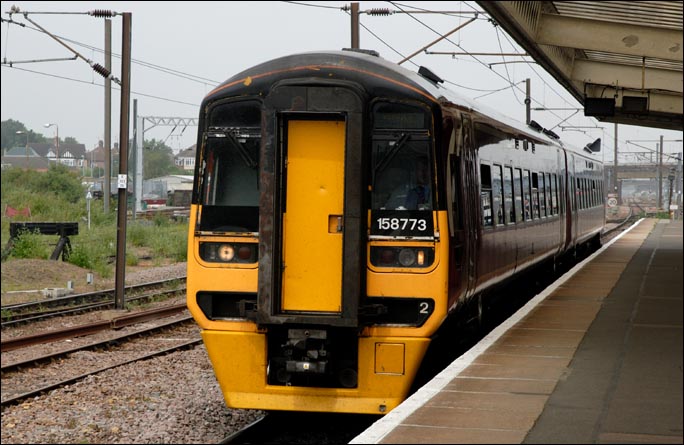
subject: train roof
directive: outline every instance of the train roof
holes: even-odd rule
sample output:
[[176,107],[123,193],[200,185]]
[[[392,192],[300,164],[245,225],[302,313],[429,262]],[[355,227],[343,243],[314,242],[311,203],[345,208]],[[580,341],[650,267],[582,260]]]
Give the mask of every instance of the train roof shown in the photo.
[[550,137],[541,131],[536,131],[522,122],[458,94],[442,85],[429,75],[425,76],[394,63],[368,51],[347,49],[342,51],[335,50],[304,52],[289,55],[270,60],[254,66],[233,76],[209,93],[205,98],[205,102],[222,96],[221,92],[228,90],[233,86],[246,85],[246,79],[250,83],[258,78],[273,74],[295,72],[307,67],[314,71],[322,67],[332,67],[342,70],[354,70],[391,81],[398,81],[408,84],[421,91],[423,95],[442,105],[449,104],[487,117],[531,138],[540,139],[551,145],[558,145],[579,155],[586,156],[577,148]]

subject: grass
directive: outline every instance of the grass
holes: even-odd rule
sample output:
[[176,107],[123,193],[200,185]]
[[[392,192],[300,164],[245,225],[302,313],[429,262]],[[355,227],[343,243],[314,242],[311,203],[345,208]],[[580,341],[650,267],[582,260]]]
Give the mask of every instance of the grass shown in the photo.
[[[2,208],[9,206],[16,209],[30,208],[31,217],[17,216],[12,219],[3,216],[2,221],[1,239],[3,251],[8,244],[10,222],[79,222],[79,234],[70,237],[71,251],[67,261],[77,266],[96,272],[103,277],[111,277],[115,272],[115,261],[117,250],[117,202],[110,202],[109,213],[104,213],[104,201],[92,199],[90,203],[90,215],[87,211],[86,191],[81,184],[81,178],[62,166],[53,165],[48,172],[36,172],[13,168],[2,172]],[[176,222],[163,215],[157,215],[151,220],[138,218],[133,221],[129,215],[126,225],[126,265],[138,265],[141,255],[151,256],[156,264],[180,262],[186,261],[188,221]],[[49,259],[59,238],[57,235],[43,235],[35,233],[23,232],[12,242],[13,246],[5,262],[20,258],[31,259]],[[90,228],[87,222],[90,217]]]

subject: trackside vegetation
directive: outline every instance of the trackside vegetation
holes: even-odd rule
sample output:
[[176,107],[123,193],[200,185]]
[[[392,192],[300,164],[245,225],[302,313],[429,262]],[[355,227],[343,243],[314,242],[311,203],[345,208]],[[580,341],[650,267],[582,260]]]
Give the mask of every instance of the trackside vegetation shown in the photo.
[[[93,271],[104,277],[114,276],[117,239],[117,202],[111,201],[108,214],[104,214],[104,203],[102,199],[90,199],[90,228],[88,228],[87,193],[78,174],[61,165],[52,164],[47,172],[28,171],[20,168],[12,168],[1,171],[1,202],[3,212],[1,238],[4,262],[16,259],[49,259],[58,240],[57,236],[43,235],[24,231],[13,241],[11,249],[7,249],[11,222],[78,222],[79,234],[69,238],[72,249],[67,261],[77,266]],[[174,221],[163,215],[157,215],[152,219],[134,218],[129,214],[126,226],[126,265],[136,265],[143,256],[148,257],[156,264],[186,261],[187,235],[187,221]],[[8,207],[12,209],[30,209],[30,216],[21,214],[9,217],[6,211]]]

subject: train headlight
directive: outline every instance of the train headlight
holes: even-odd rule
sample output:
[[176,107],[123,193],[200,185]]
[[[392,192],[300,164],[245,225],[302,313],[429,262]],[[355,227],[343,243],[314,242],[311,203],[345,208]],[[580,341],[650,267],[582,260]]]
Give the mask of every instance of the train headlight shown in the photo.
[[199,251],[201,259],[208,262],[217,263],[255,263],[257,260],[257,249],[258,245],[254,243],[230,243],[200,242]]
[[384,246],[371,246],[370,259],[372,264],[377,267],[425,268],[433,264],[435,256],[435,251],[433,247],[406,247]]
[[224,262],[228,262],[232,261],[235,256],[235,250],[233,246],[229,244],[223,244],[218,247],[218,258]]
[[399,253],[399,257],[398,257],[400,265],[404,267],[409,267],[413,266],[416,261],[416,252],[412,249],[407,248],[403,249]]

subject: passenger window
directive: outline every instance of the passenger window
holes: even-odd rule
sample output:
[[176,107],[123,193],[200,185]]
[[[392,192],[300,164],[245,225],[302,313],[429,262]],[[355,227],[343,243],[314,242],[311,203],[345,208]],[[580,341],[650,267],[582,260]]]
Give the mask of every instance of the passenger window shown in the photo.
[[506,219],[505,223],[515,223],[515,211],[513,201],[513,192],[512,171],[512,167],[504,167],[504,203]]
[[576,188],[577,203],[578,209],[583,209],[582,192],[581,178],[577,178],[577,190]]
[[551,180],[551,175],[550,173],[546,173],[546,180],[545,184],[546,188],[547,206],[547,214],[550,216],[554,214],[553,210],[552,201]]
[[522,191],[522,174],[521,169],[517,168],[514,171],[513,191],[514,193],[515,221],[519,222],[523,221]]
[[546,188],[545,175],[543,172],[539,174],[539,180],[538,187],[539,185],[540,205],[540,215],[543,217],[547,216],[546,203]]
[[551,208],[553,211],[553,215],[558,215],[558,195],[557,191],[558,191],[557,178],[555,173],[551,175]]
[[493,226],[492,203],[492,187],[491,168],[489,165],[481,164],[480,167],[481,189],[481,201],[483,220],[483,226]]
[[531,206],[531,194],[530,171],[528,170],[524,170],[523,175],[523,185],[524,207],[524,218],[526,221],[532,219]]
[[532,188],[532,207],[534,214],[535,219],[540,217],[539,189],[539,178],[538,173],[534,172],[532,175],[532,180],[531,184]]
[[502,177],[502,167],[498,165],[494,165],[492,169],[492,179],[493,207],[494,223],[495,225],[504,224],[503,190]]

